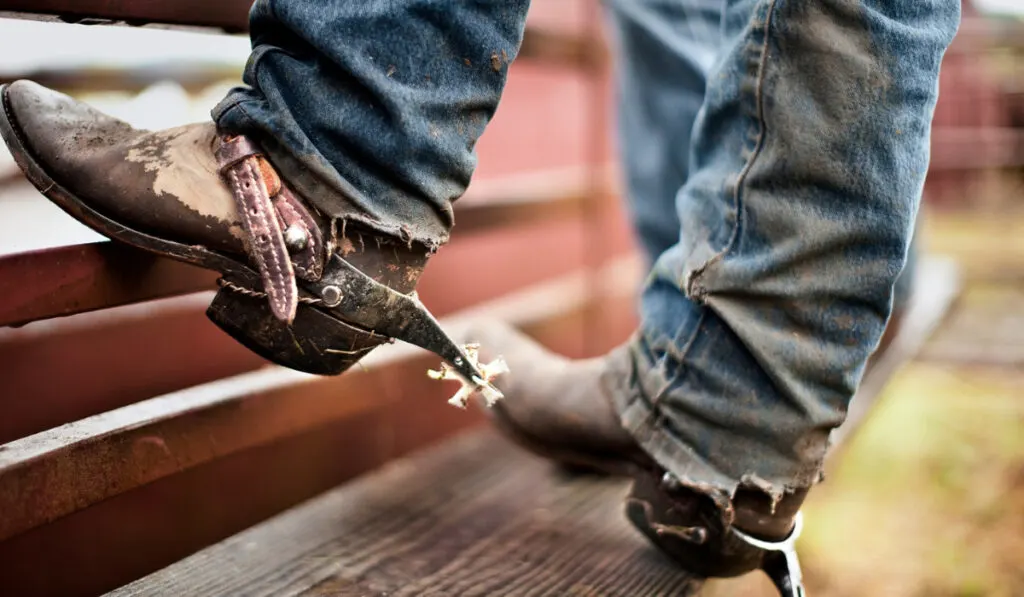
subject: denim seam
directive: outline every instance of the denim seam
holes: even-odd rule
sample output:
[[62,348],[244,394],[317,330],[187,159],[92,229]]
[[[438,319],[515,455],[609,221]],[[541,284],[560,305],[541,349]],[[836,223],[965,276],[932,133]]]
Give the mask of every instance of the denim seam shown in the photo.
[[661,400],[670,388],[686,379],[691,369],[684,364],[688,355],[707,316],[706,308],[702,308],[700,315],[692,333],[679,353],[678,360],[680,366],[677,372],[665,381],[662,388],[652,397],[647,397],[641,390],[636,398],[650,410],[649,418],[653,429],[657,429],[670,436],[672,441],[688,445],[682,438],[679,430],[670,419],[664,416],[661,410]]
[[254,122],[253,118],[247,111],[244,106],[244,100],[238,100],[227,109],[237,108],[243,116],[250,124]]
[[265,45],[261,45],[253,49],[248,60],[247,68],[254,86],[261,89],[262,96],[262,87],[258,71],[259,67],[264,56],[273,51],[282,51],[272,46]]
[[[737,220],[730,240],[726,248],[709,260],[697,270],[687,276],[687,295],[692,296],[691,289],[699,277],[709,266],[723,258],[731,250],[738,241],[741,228],[740,221],[742,217],[742,201],[741,190],[748,174],[763,148],[766,131],[764,120],[763,97],[763,85],[767,61],[769,32],[776,3],[776,0],[768,0],[763,29],[763,43],[758,64],[758,78],[755,90],[755,99],[759,131],[755,149],[739,174],[733,196]],[[678,432],[660,413],[660,399],[671,385],[684,379],[690,370],[686,365],[687,358],[706,320],[708,306],[701,305],[702,311],[693,330],[679,354],[680,371],[673,376],[653,398],[643,400],[661,423],[660,427],[676,441],[681,441]],[[695,300],[699,305],[703,301]]]
[[754,94],[758,132],[756,143],[753,151],[738,175],[732,195],[736,220],[728,243],[722,250],[685,276],[686,295],[701,303],[707,295],[707,290],[700,285],[700,279],[712,265],[722,260],[734,249],[739,240],[743,219],[743,201],[742,191],[748,176],[764,147],[767,129],[764,117],[763,90],[768,58],[769,36],[777,0],[768,0],[762,30],[762,45],[757,70],[757,82]]
[[666,379],[662,388],[651,398],[646,400],[657,414],[659,418],[663,418],[660,411],[660,402],[669,389],[678,382],[683,381],[689,372],[689,368],[685,365],[687,357],[697,337],[697,333],[703,324],[706,316],[706,312],[703,308],[694,329],[695,331],[691,334],[682,348],[679,352],[677,359],[680,365],[679,369],[670,379]]
[[282,23],[284,22],[279,16],[276,10],[274,0],[266,0],[266,5],[270,15],[272,22],[277,23]]
[[[680,371],[673,375],[673,380],[666,383],[666,388],[685,378],[689,371],[685,364],[699,333],[706,322],[708,306],[703,304],[707,292],[698,282],[709,267],[723,259],[738,244],[743,224],[743,188],[748,175],[764,148],[767,128],[764,118],[763,94],[769,48],[769,36],[777,0],[768,0],[765,6],[765,15],[762,28],[762,45],[757,66],[757,81],[754,94],[758,132],[755,148],[739,173],[732,195],[736,218],[731,236],[725,248],[696,269],[686,275],[684,286],[687,297],[702,307],[700,316],[684,346],[679,352]],[[636,393],[630,402],[638,402],[646,412],[645,420],[636,431],[646,436],[641,443],[647,445],[659,444],[658,454],[651,454],[657,459],[665,454],[660,450],[683,453],[695,449],[682,439],[671,420],[661,415],[660,398],[666,391],[662,390],[651,400],[641,391]],[[738,486],[745,484],[747,475],[740,479],[733,479],[721,471],[710,461],[698,455],[710,475],[721,475],[717,481],[700,481],[694,478],[680,479],[683,483],[714,499],[730,519],[732,515],[731,499]],[[774,492],[766,492],[775,500],[779,497]]]

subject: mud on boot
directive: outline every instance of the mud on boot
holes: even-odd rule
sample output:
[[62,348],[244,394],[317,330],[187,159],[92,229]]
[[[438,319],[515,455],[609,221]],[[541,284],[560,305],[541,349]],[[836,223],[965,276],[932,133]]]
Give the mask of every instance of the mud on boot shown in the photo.
[[290,368],[317,374],[339,374],[379,345],[397,338],[436,352],[476,387],[490,388],[474,361],[443,332],[436,321],[417,299],[414,290],[431,251],[364,227],[346,226],[344,218],[325,216],[290,189],[254,140],[218,130],[212,122],[153,132],[140,130],[69,97],[25,80],[0,87],[0,133],[29,180],[47,197],[78,220],[107,237],[164,256],[222,273],[221,287],[207,313],[214,322],[241,343],[268,360]]

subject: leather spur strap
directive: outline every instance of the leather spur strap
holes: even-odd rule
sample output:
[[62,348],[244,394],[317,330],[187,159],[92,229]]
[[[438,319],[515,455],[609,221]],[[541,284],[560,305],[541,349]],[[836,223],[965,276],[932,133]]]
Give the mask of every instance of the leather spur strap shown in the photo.
[[[257,145],[244,136],[223,136],[216,152],[220,174],[232,191],[249,243],[250,255],[260,272],[262,281],[272,312],[276,318],[290,324],[295,317],[299,301],[296,273],[304,279],[316,281],[322,274],[324,245],[319,227],[298,199],[283,184]],[[286,231],[293,237],[290,245],[286,238]]]
[[[300,279],[311,281],[317,281],[323,276],[325,244],[318,224],[291,190],[286,185],[281,184],[279,193],[273,197],[273,203],[277,211],[279,222],[283,230],[296,230],[304,233],[302,247],[289,247],[294,269]],[[268,169],[277,179],[276,173]]]

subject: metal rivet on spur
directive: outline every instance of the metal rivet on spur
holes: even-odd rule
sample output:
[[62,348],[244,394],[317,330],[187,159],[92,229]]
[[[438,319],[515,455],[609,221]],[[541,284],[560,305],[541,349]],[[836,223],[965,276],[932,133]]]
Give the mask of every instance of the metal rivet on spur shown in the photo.
[[287,247],[294,252],[303,250],[308,246],[309,237],[306,230],[301,226],[297,224],[292,224],[284,231],[284,239]]
[[661,480],[661,486],[663,490],[671,492],[679,491],[682,487],[680,480],[676,476],[669,472],[665,472]]
[[341,303],[343,296],[340,288],[333,285],[325,287],[322,291],[321,297],[326,307],[335,307]]

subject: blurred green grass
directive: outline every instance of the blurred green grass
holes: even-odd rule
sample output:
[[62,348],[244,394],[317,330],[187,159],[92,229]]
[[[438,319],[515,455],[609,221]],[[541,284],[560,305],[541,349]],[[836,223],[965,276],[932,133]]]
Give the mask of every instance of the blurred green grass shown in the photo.
[[965,368],[919,363],[905,368],[888,387],[884,401],[806,509],[808,524],[802,547],[806,554],[810,590],[830,595],[1024,596],[1024,402],[1020,395],[1024,373],[977,367]]

